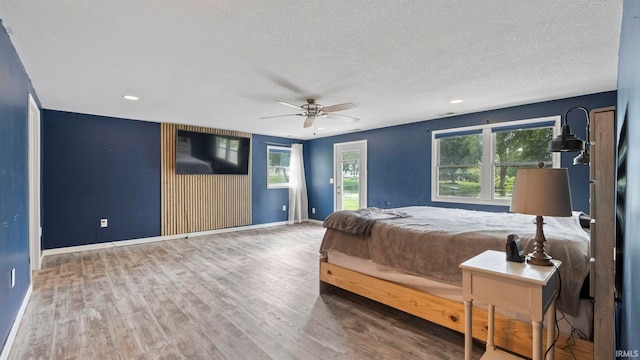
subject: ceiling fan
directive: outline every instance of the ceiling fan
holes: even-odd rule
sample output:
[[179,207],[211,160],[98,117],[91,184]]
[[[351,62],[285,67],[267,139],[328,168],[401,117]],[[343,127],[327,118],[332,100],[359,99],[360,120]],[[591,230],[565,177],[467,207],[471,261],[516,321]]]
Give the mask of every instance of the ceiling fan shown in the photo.
[[277,101],[278,103],[301,110],[301,113],[262,117],[259,119],[264,119],[280,117],[295,116],[301,116],[306,117],[303,127],[307,128],[312,126],[315,119],[319,117],[328,117],[350,122],[356,122],[360,119],[354,117],[335,113],[333,112],[356,108],[356,105],[352,103],[346,103],[326,106],[316,103],[316,99],[306,99],[307,103],[299,106],[283,101]]

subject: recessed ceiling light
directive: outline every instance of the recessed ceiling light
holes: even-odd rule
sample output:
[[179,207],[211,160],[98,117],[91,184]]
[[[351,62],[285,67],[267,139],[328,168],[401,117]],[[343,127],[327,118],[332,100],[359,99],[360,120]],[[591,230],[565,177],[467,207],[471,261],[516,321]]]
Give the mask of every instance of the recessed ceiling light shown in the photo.
[[326,128],[322,127],[318,127],[317,130],[323,130]]
[[127,100],[136,101],[140,99],[136,96],[130,95],[124,95],[123,98]]
[[451,100],[450,103],[453,104],[457,104],[463,102],[463,100],[459,99],[453,99],[455,100]]

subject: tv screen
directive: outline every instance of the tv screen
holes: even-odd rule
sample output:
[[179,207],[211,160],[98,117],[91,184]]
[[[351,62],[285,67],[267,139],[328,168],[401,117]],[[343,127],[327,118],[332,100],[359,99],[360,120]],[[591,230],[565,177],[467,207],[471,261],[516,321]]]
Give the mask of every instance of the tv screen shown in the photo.
[[248,174],[250,147],[250,138],[206,133],[194,132],[182,130],[178,130],[176,138],[176,152],[175,157],[177,174]]

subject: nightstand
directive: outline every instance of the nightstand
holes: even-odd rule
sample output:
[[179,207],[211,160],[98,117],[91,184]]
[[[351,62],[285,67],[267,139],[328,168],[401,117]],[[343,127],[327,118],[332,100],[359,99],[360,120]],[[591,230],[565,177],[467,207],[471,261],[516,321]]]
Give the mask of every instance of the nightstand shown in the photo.
[[[487,351],[481,359],[520,359],[497,349],[494,344],[494,312],[496,306],[527,315],[531,318],[533,330],[532,360],[542,360],[544,353],[542,349],[542,325],[545,313],[547,314],[547,344],[551,344],[555,337],[555,301],[558,296],[559,288],[559,279],[555,271],[562,263],[557,260],[552,260],[555,266],[542,266],[506,261],[506,256],[504,252],[489,250],[460,264],[463,276],[463,295],[465,310],[465,360],[471,360],[472,334],[472,309],[474,300],[480,300],[489,304],[488,309],[489,317],[488,322]],[[553,349],[548,352],[548,359],[553,359],[554,353]]]

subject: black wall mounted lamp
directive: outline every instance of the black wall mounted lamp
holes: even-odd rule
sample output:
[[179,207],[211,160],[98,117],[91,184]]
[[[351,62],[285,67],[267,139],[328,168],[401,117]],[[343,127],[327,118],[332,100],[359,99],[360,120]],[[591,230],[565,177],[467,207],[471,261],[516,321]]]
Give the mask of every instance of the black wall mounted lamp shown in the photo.
[[[574,158],[573,163],[575,165],[589,165],[590,160],[589,149],[589,114],[587,109],[581,106],[576,106],[567,110],[564,115],[564,119],[561,134],[549,142],[549,151],[554,152],[575,152],[580,151],[580,154]],[[586,126],[587,140],[586,142],[572,134],[568,122],[568,113],[575,109],[580,109],[585,113],[586,119]]]

